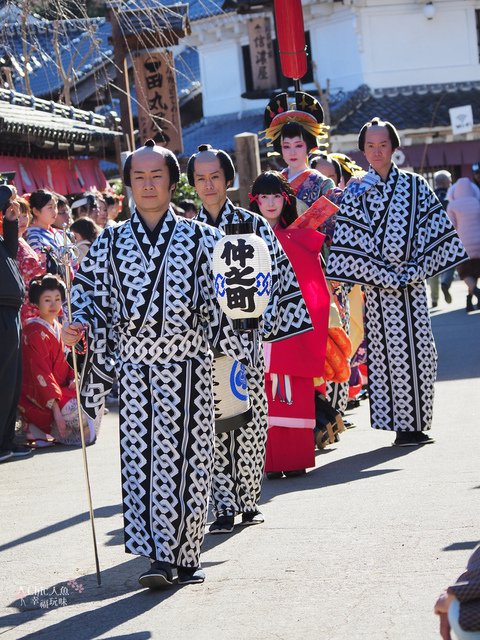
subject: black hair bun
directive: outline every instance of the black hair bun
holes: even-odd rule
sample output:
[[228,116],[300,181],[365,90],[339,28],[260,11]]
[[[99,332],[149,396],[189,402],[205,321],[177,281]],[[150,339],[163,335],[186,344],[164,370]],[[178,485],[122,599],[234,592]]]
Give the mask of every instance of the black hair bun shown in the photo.
[[156,144],[154,140],[152,139],[147,139],[145,142],[144,146],[147,147],[155,147]]
[[203,144],[198,146],[198,152],[202,152],[207,151],[212,149],[212,146],[209,144]]

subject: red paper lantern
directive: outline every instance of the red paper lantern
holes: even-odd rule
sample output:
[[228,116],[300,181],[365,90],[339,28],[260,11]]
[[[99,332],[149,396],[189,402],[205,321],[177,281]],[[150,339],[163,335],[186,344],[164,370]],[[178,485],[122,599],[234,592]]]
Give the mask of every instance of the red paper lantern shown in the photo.
[[303,77],[307,71],[307,58],[305,48],[305,39],[303,15],[301,0],[274,0],[274,8],[275,14],[277,35],[282,72],[285,77],[297,80]]

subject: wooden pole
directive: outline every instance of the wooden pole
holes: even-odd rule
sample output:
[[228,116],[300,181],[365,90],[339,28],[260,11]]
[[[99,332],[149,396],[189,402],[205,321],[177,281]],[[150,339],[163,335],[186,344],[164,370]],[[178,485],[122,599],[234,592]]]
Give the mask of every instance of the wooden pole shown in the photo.
[[116,11],[112,7],[107,14],[108,18],[112,25],[112,38],[114,50],[114,62],[116,70],[116,81],[119,91],[122,130],[124,134],[123,139],[123,150],[132,152],[135,148],[135,142],[130,91],[128,71],[127,53],[124,41],[124,37],[121,30]]
[[[97,585],[101,587],[101,577],[97,542],[95,529],[94,512],[91,491],[84,429],[83,424],[80,391],[80,385],[75,346],[74,344],[71,349],[73,365],[76,396],[80,435],[81,439],[82,457],[83,461],[89,511],[89,515],[92,535],[96,570]],[[72,247],[71,243],[67,235],[67,225],[63,225],[63,237],[62,260],[65,272],[66,298],[69,324],[72,324],[71,289],[71,261],[70,259]]]
[[258,137],[256,134],[244,132],[235,136],[235,145],[236,165],[239,182],[239,195],[240,205],[245,208],[249,209],[249,200],[248,196],[253,182],[260,173],[261,170]]

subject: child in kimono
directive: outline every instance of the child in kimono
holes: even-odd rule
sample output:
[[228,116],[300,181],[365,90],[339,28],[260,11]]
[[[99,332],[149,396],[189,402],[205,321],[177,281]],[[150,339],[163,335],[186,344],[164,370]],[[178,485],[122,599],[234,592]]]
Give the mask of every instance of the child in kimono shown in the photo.
[[[27,321],[22,338],[23,362],[23,381],[19,407],[27,439],[39,447],[59,443],[73,445],[80,445],[81,441],[74,377],[74,372],[67,362],[64,345],[61,336],[61,326],[57,319],[66,295],[65,286],[58,276],[46,274],[30,281],[29,300],[38,308],[38,316]],[[95,438],[95,431],[89,428],[86,417],[82,415],[82,423],[85,430],[86,443],[91,443]]]
[[288,226],[297,218],[296,201],[292,188],[280,172],[268,171],[258,176],[252,186],[250,197],[252,211],[259,213],[268,221],[293,266],[315,330],[272,343],[265,343],[266,385],[268,404],[268,430],[265,471],[269,479],[303,475],[307,467],[315,467],[313,430],[316,424],[314,377],[325,381],[325,364],[330,298],[320,261],[320,253],[324,240],[324,235],[312,229],[293,229]]

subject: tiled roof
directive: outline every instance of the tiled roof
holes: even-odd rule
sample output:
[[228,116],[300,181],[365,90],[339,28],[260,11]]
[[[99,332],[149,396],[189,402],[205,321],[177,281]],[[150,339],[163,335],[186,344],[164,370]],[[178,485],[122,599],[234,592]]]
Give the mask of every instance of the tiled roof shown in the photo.
[[[103,18],[94,18],[89,20],[76,20],[62,21],[59,33],[59,42],[62,65],[67,71],[73,62],[77,82],[113,57],[113,51],[108,39],[111,34],[111,25]],[[63,83],[59,72],[53,42],[54,23],[44,20],[28,26],[27,37],[29,41],[28,51],[33,51],[30,61],[31,70],[29,74],[31,89],[35,96],[51,96],[63,88]],[[20,76],[23,72],[21,60],[23,55],[22,35],[20,25],[4,25],[0,37],[0,55],[11,60],[14,72],[15,86],[18,92],[26,92],[25,80]]]
[[[224,0],[181,0],[181,3],[189,4],[189,14],[190,20],[194,20],[204,18],[223,13],[222,6]],[[163,9],[167,6],[173,6],[180,3],[170,0],[166,2],[162,0],[130,0],[132,1],[122,2],[122,10],[136,10],[144,7],[148,9],[155,8]],[[108,2],[107,5],[113,6],[119,3],[115,0]]]
[[[212,17],[226,12],[221,8],[224,0],[183,0],[189,4],[189,17],[191,21]],[[169,2],[165,4],[174,4]]]
[[239,118],[239,114],[230,114],[219,116],[205,118],[183,130],[184,155],[190,155],[196,151],[199,145],[205,143],[210,144],[215,148],[220,148],[230,152],[234,150],[235,141],[234,136],[240,133],[246,132],[257,133],[262,129],[263,117],[263,110],[244,112]]
[[392,122],[399,130],[429,128],[450,126],[449,108],[471,105],[475,122],[480,122],[480,81],[470,83],[456,83],[392,88],[372,91],[364,85],[351,95],[347,105],[343,105],[342,110],[332,112],[334,125],[331,132],[334,136],[358,132],[365,122],[376,116]]
[[125,36],[133,35],[135,36],[139,33],[150,33],[155,34],[155,41],[157,38],[155,33],[159,30],[170,29],[183,35],[190,32],[189,19],[189,7],[188,3],[178,3],[167,7],[165,3],[158,0],[144,0],[139,2],[124,4],[118,14],[120,27],[122,32]]
[[107,6],[114,6],[121,4],[122,10],[138,10],[139,8],[154,9],[159,8],[162,10],[169,6],[174,6],[183,3],[189,5],[189,18],[191,21],[215,16],[227,12],[222,9],[224,0],[182,0],[178,1],[166,0],[133,0],[119,3],[118,0],[113,0],[107,2]]
[[85,145],[96,140],[111,140],[116,136],[123,135],[108,128],[105,117],[96,114],[65,106],[6,90],[0,89],[0,123],[3,139],[16,137],[36,143],[36,141]]
[[[111,35],[111,24],[103,18],[95,18],[88,20],[73,20],[62,22],[59,40],[63,67],[67,70],[73,61],[77,81],[81,81],[105,65],[111,63],[113,52],[109,39]],[[53,43],[53,23],[46,21],[39,21],[29,26],[29,38],[35,49],[30,62],[31,68],[29,79],[33,95],[41,97],[52,97],[64,87],[59,73]],[[15,87],[18,92],[26,92],[25,82],[21,75],[21,58],[23,54],[21,31],[19,25],[5,25],[0,33],[0,56],[5,58],[9,57],[13,63]],[[198,51],[188,46],[175,58],[176,66],[177,84],[179,96],[185,95],[198,86],[200,75]],[[88,27],[96,29],[93,36],[88,32]],[[72,100],[76,102],[74,89],[72,91]]]

